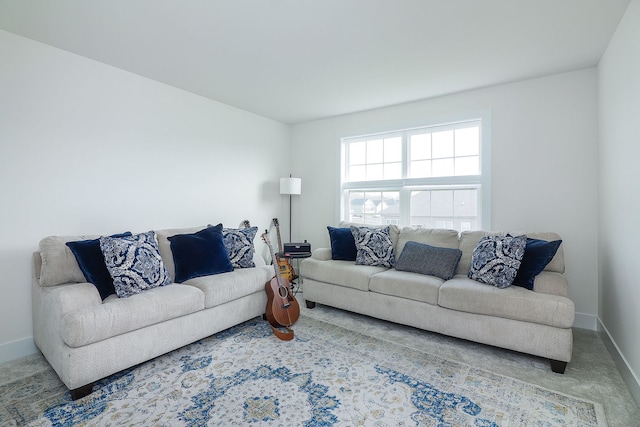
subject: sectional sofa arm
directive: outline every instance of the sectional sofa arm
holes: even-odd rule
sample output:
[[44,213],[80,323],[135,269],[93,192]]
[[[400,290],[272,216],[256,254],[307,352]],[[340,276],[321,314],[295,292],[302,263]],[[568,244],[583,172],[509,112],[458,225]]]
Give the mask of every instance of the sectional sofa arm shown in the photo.
[[330,248],[318,248],[314,250],[313,251],[312,256],[311,258],[324,261],[331,260],[332,258],[332,253]]
[[547,271],[543,271],[535,277],[534,286],[534,290],[535,292],[559,296],[570,298],[569,285],[565,276],[561,273]]
[[56,311],[62,316],[72,311],[98,305],[102,305],[102,300],[95,286],[90,283],[72,283],[48,287],[40,287],[41,299],[45,300],[46,304],[56,308]]

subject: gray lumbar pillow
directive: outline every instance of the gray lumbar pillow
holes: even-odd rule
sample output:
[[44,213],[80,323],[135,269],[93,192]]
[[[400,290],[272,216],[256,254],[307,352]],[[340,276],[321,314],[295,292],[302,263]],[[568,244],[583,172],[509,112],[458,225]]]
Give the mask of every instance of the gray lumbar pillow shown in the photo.
[[396,270],[413,272],[422,274],[435,276],[447,280],[453,277],[462,254],[462,251],[458,249],[436,247],[412,241],[408,241],[395,264]]

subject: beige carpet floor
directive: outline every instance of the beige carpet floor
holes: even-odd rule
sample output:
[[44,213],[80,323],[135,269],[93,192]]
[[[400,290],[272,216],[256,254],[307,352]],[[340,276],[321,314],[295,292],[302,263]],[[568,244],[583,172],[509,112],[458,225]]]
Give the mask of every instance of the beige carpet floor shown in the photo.
[[306,309],[302,296],[298,296],[304,315],[365,334],[401,344],[421,350],[428,350],[432,354],[477,366],[504,375],[578,397],[601,403],[604,407],[609,427],[640,427],[640,409],[632,397],[616,366],[614,361],[598,334],[594,331],[574,328],[574,347],[573,360],[569,363],[565,374],[556,374],[551,371],[548,360],[520,353],[479,344],[384,321],[317,304],[315,309]]
[[[320,305],[311,310],[305,308],[303,296],[299,294],[298,298],[304,315],[368,335],[421,350],[427,350],[431,354],[481,367],[488,370],[547,388],[601,403],[604,407],[607,420],[610,427],[640,427],[640,411],[616,367],[613,359],[596,332],[582,329],[574,329],[574,357],[564,375],[555,374],[551,371],[547,360],[532,356],[478,344],[416,329]],[[21,378],[28,378],[40,373],[50,377],[52,369],[40,355],[33,355],[0,365],[0,385],[7,384]]]

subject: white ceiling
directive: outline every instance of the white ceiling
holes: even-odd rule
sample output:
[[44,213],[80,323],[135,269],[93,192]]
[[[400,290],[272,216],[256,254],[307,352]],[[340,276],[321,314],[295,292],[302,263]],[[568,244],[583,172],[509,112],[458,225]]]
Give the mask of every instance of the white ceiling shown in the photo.
[[286,123],[296,123],[417,100],[481,87],[596,66],[628,5],[630,0],[223,0],[0,0],[0,28],[242,109]]

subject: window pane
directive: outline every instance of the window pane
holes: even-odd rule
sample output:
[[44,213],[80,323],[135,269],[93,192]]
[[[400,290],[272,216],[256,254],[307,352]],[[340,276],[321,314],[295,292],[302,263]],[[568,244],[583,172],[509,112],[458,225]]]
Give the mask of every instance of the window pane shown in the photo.
[[353,181],[362,181],[366,180],[366,166],[351,166],[349,169],[349,173],[348,180]]
[[454,210],[453,207],[453,190],[438,190],[436,191],[431,191],[431,206],[432,216],[437,217],[453,217]]
[[432,152],[433,158],[437,158],[454,157],[454,149],[453,138],[454,134],[452,129],[448,131],[436,132],[432,133]]
[[381,217],[381,224],[399,224],[399,192],[382,192],[382,202],[380,211]]
[[402,162],[402,137],[395,137],[393,138],[388,138],[384,139],[384,162]]
[[432,228],[445,229],[452,229],[454,228],[453,224],[455,223],[451,220],[445,219],[437,219],[435,220],[434,221],[434,227]]
[[399,224],[399,192],[395,191],[389,192],[377,192],[350,192],[349,201],[350,221],[373,225],[388,224]]
[[425,134],[411,135],[410,146],[410,160],[431,159],[431,134],[427,133]]
[[460,190],[454,190],[454,217],[476,217],[478,213],[477,189],[462,189]]
[[432,161],[432,176],[437,177],[450,176],[454,175],[454,158],[445,159],[435,160]]
[[398,179],[402,178],[402,164],[400,163],[385,163],[384,166],[384,179]]
[[364,215],[364,193],[360,192],[349,192],[349,221],[354,222],[362,222]]
[[363,142],[355,142],[349,144],[349,165],[359,165],[365,163],[365,154],[366,142],[362,141]]
[[367,168],[367,180],[378,180],[383,179],[383,166],[382,164],[379,164],[375,165],[368,165]]
[[366,156],[366,160],[368,164],[375,163],[383,163],[383,139],[378,139],[380,140],[375,140],[367,141],[367,145],[366,150],[367,154]]
[[365,192],[365,202],[364,210],[366,214],[370,214],[370,216],[378,213],[381,200],[381,196],[380,192]]
[[456,129],[455,132],[455,156],[466,156],[479,155],[479,127],[468,127],[470,128]]
[[413,178],[424,177],[429,177],[432,175],[431,166],[431,160],[423,160],[421,161],[414,161],[410,163],[410,169],[409,176]]
[[410,204],[410,226],[420,226],[428,228],[431,228],[431,191],[411,191]]
[[469,157],[455,158],[455,176],[472,175],[476,175],[480,173],[479,168],[479,156],[471,156]]

